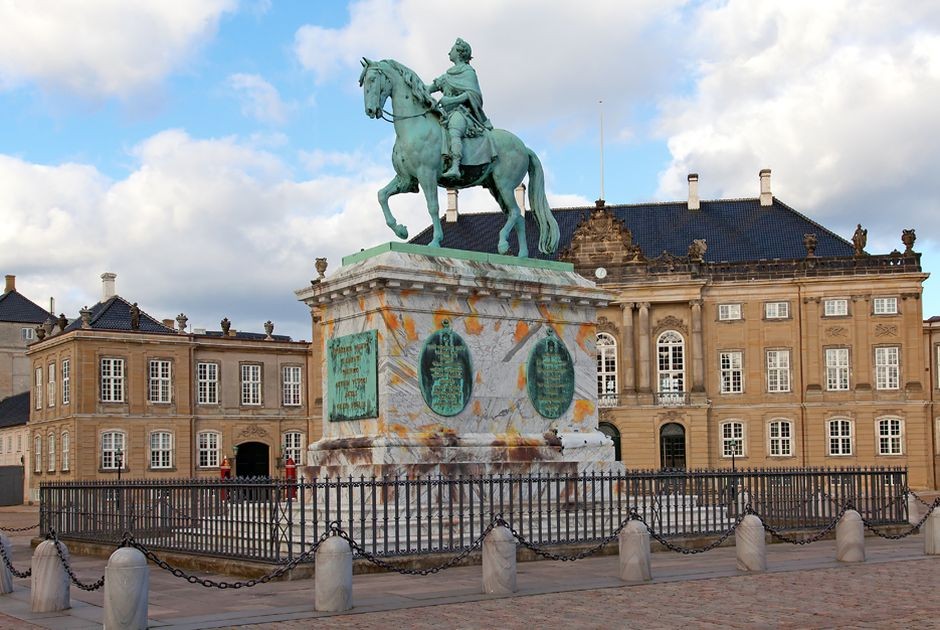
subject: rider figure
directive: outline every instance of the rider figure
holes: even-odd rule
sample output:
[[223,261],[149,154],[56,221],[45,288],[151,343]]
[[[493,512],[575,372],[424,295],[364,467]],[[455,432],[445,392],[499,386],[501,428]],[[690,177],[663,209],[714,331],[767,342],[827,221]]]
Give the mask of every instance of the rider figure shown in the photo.
[[475,135],[483,128],[491,130],[492,126],[482,109],[482,95],[475,70],[469,64],[471,58],[471,46],[459,37],[449,52],[449,58],[454,64],[446,73],[435,79],[428,87],[430,92],[442,92],[439,104],[446,116],[445,125],[448,135],[451,161],[449,169],[442,174],[442,178],[454,178],[459,176],[462,151],[462,139],[471,131],[470,135]]

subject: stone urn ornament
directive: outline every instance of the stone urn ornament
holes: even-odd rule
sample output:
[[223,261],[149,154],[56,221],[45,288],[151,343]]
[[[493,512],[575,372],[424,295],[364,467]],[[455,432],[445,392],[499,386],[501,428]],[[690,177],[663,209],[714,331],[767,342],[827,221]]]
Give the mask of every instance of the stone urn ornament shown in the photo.
[[176,318],[176,321],[178,326],[178,330],[179,334],[185,334],[188,318],[184,313],[180,313]]
[[231,327],[231,323],[229,319],[225,316],[220,322],[222,333],[225,337],[229,336],[229,332]]
[[807,252],[807,258],[815,257],[815,253],[818,243],[818,239],[816,233],[810,233],[808,234],[804,234],[803,243],[805,248]]
[[902,236],[901,238],[902,242],[905,246],[905,250],[903,253],[906,255],[910,255],[914,253],[913,248],[914,243],[916,240],[916,236],[915,229],[904,229],[902,232]]
[[273,321],[269,320],[264,323],[264,328],[266,335],[265,340],[273,340],[272,334],[274,330],[274,326]]

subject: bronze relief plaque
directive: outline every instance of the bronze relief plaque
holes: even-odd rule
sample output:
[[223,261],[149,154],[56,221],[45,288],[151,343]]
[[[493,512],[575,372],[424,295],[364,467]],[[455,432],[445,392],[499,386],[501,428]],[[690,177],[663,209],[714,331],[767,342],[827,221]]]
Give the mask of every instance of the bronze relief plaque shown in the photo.
[[467,405],[471,397],[473,381],[471,360],[468,347],[460,336],[451,328],[448,320],[444,320],[441,328],[430,335],[424,344],[419,360],[420,382],[422,394],[427,405],[436,413],[443,416],[453,416],[459,414]]
[[558,338],[553,330],[549,327],[547,336],[538,342],[530,353],[527,366],[527,385],[529,398],[538,413],[547,419],[557,419],[565,413],[572,403],[574,391],[574,372],[572,358],[564,343]]
[[343,421],[378,417],[377,342],[377,334],[375,330],[329,339],[327,349],[328,395],[328,421]]

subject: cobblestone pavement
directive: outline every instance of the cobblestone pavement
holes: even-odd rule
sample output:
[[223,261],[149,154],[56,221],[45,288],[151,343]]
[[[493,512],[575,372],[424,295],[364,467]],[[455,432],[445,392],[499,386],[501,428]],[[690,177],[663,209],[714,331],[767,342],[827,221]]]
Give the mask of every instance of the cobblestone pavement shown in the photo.
[[324,628],[349,629],[405,626],[410,629],[473,628],[525,628],[534,624],[580,628],[940,628],[940,595],[931,590],[940,582],[940,560],[927,559],[770,574],[765,574],[538,595],[452,604],[248,626],[238,626],[243,629],[282,628]]

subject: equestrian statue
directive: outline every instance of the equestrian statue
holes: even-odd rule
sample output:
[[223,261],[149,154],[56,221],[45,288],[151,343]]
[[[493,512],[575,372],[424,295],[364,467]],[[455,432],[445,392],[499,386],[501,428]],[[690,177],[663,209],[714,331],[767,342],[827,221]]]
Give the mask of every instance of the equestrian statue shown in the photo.
[[[538,156],[517,137],[503,129],[494,129],[483,109],[482,95],[475,70],[470,65],[471,47],[459,37],[448,54],[453,66],[427,86],[411,69],[394,60],[373,61],[363,58],[360,84],[364,92],[365,113],[369,118],[387,120],[393,123],[397,136],[391,157],[396,177],[377,193],[388,226],[399,238],[406,239],[409,231],[391,213],[388,202],[391,195],[422,190],[433,225],[433,236],[428,246],[439,247],[443,237],[437,193],[437,186],[458,189],[481,186],[489,190],[506,216],[505,225],[500,229],[497,251],[503,255],[509,250],[508,235],[515,229],[518,242],[518,257],[528,257],[525,222],[513,193],[527,173],[529,177],[528,196],[539,230],[539,250],[546,255],[554,253],[558,245],[559,229],[544,192],[544,174]],[[393,111],[386,112],[383,106],[390,97]],[[431,94],[435,92],[442,92],[438,101]]]

